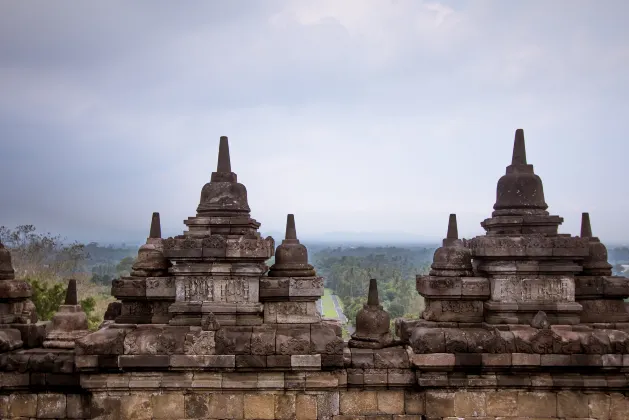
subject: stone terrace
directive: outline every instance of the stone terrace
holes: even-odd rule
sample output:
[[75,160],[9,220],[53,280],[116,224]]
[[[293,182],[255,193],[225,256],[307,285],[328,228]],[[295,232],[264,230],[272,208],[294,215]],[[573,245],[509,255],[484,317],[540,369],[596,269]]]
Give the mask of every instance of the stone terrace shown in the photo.
[[[9,250],[0,245],[0,419],[311,419],[315,420],[524,419],[629,419],[629,313],[622,299],[629,297],[628,279],[612,276],[605,246],[593,235],[588,214],[584,212],[580,237],[557,233],[563,218],[548,213],[541,180],[527,161],[522,129],[516,131],[512,161],[499,181],[492,216],[481,223],[487,234],[466,241],[458,238],[456,215],[450,215],[446,237],[434,256],[431,273],[417,278],[417,290],[427,301],[420,319],[395,319],[396,336],[390,333],[390,316],[379,303],[377,281],[370,280],[368,301],[357,315],[356,330],[347,344],[342,341],[340,323],[320,318],[315,302],[323,293],[323,280],[309,263],[307,249],[298,240],[294,214],[288,214],[285,239],[276,248],[274,239],[259,236],[259,223],[251,218],[246,189],[232,171],[227,137],[221,137],[217,169],[202,189],[197,214],[184,222],[188,229],[176,237],[162,239],[158,213],[153,214],[148,240],[141,248],[130,276],[114,280],[111,292],[119,301],[109,307],[104,324],[95,332],[87,331],[87,319],[76,299],[76,283],[70,280],[66,301],[51,322],[37,322],[29,284],[14,277]],[[264,264],[274,254],[276,263],[270,268]]]

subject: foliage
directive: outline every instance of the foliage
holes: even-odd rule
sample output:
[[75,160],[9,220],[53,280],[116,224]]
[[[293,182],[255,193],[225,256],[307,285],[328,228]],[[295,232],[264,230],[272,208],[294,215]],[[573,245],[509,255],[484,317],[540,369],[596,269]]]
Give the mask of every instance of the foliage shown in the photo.
[[102,321],[101,317],[100,317],[95,313],[96,305],[96,300],[91,296],[84,299],[79,302],[87,316],[88,320],[88,328],[91,330],[96,330]]
[[120,276],[128,276],[130,272],[135,261],[134,257],[129,256],[124,258],[117,264],[116,269],[116,273]]
[[39,280],[29,279],[25,280],[31,285],[32,291],[32,295],[31,299],[35,305],[38,317],[39,320],[43,321],[51,319],[57,311],[59,307],[64,301],[66,293],[66,289],[62,283],[51,284]]
[[86,312],[90,329],[95,329],[101,322],[108,303],[114,299],[109,295],[111,282],[116,276],[128,274],[134,261],[133,256],[138,250],[130,247],[115,248],[111,246],[104,247],[94,243],[84,245],[77,242],[71,243],[49,233],[39,233],[33,225],[22,225],[12,229],[0,226],[0,241],[10,249],[17,278],[26,279],[31,285],[33,293],[32,298],[39,320],[50,320],[64,301],[68,277],[76,278],[79,295],[86,297],[79,302]]
[[17,278],[29,278],[35,280],[60,280],[64,277],[73,275],[83,268],[83,264],[89,256],[84,245],[77,242],[67,244],[58,236],[53,236],[49,233],[44,234],[36,233],[36,228],[32,225],[21,225],[12,230],[1,225],[0,230],[0,241],[10,249]]

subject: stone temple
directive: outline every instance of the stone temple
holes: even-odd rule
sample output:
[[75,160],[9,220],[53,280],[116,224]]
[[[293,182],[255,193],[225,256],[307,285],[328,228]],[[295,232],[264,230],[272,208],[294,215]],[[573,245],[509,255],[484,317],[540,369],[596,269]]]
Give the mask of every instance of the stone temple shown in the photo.
[[[342,340],[340,323],[320,317],[315,302],[323,293],[323,281],[309,262],[307,249],[298,239],[295,215],[288,214],[285,237],[277,247],[272,237],[262,238],[247,201],[247,190],[232,170],[227,137],[221,137],[216,170],[202,189],[196,214],[184,221],[186,228],[181,235],[162,239],[159,214],[154,212],[146,244],[141,246],[130,275],[112,282],[112,294],[119,300],[107,310],[106,321],[94,332],[87,331],[87,319],[77,302],[75,281],[70,279],[66,301],[51,322],[38,322],[27,281],[15,278],[9,250],[0,244],[0,419],[311,419],[315,420],[536,419],[629,419],[629,313],[623,299],[629,297],[629,279],[612,276],[605,246],[594,235],[588,213],[583,213],[580,236],[558,233],[562,218],[549,213],[541,179],[527,160],[523,130],[516,130],[511,163],[498,181],[493,213],[481,223],[487,234],[470,239],[459,239],[456,216],[451,213],[442,246],[436,250],[429,275],[417,276],[417,291],[425,298],[426,308],[416,319],[391,319],[379,301],[377,279],[369,279],[368,301],[357,315],[355,332],[347,343]],[[274,266],[264,264],[275,255]]]

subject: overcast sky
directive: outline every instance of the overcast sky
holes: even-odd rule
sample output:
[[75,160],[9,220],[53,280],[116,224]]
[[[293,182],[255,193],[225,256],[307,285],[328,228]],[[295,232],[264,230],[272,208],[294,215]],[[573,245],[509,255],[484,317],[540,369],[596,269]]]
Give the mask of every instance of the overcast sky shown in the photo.
[[300,237],[313,237],[330,231],[444,237],[449,213],[458,213],[460,235],[468,237],[484,232],[479,223],[491,214],[497,182],[510,162],[515,129],[524,128],[529,162],[542,178],[550,213],[565,217],[561,232],[578,234],[581,211],[590,211],[594,233],[609,242],[629,242],[629,210],[626,121],[629,113],[629,33],[627,1],[529,0],[420,1],[402,0],[56,1],[0,1],[0,225],[34,224],[40,229],[83,241],[144,240],[153,210],[161,212],[163,232],[169,236],[184,231],[183,219],[194,215],[201,189],[215,168],[220,135],[229,136],[233,169],[247,188],[253,217],[262,223],[262,232],[283,231],[286,213],[295,213]]

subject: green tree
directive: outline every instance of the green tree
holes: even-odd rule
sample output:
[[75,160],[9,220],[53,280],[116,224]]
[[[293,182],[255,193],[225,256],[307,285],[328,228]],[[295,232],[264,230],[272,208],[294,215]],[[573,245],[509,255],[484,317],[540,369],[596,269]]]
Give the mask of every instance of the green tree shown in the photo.
[[31,285],[32,291],[31,299],[35,305],[38,317],[39,320],[43,321],[51,319],[57,311],[60,305],[65,301],[66,289],[62,283],[51,284],[31,279],[25,279]]
[[124,258],[120,261],[116,267],[116,271],[119,276],[124,276],[129,275],[130,272],[134,263],[135,263],[135,259],[134,258],[129,256]]
[[98,315],[94,313],[96,306],[96,300],[92,297],[87,297],[79,302],[87,316],[88,320],[88,328],[91,330],[96,330],[102,321]]

